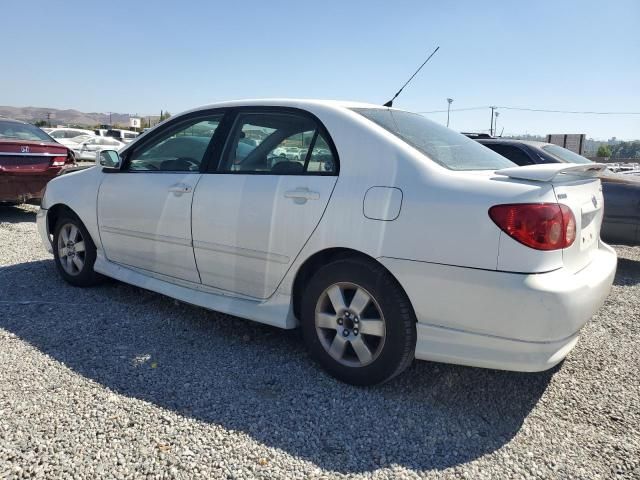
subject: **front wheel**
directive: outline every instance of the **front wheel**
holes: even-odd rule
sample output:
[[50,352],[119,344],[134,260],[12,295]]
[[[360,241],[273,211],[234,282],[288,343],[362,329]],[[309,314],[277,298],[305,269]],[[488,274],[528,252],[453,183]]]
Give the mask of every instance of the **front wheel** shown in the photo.
[[57,223],[54,234],[53,243],[54,257],[57,268],[64,280],[75,286],[85,287],[94,285],[100,282],[103,277],[92,269],[96,259],[96,248],[86,228],[78,218],[71,216],[61,218]]
[[406,369],[413,359],[416,342],[415,316],[404,291],[390,274],[380,266],[372,262],[358,259],[346,259],[333,262],[319,269],[307,285],[302,300],[302,324],[305,341],[312,356],[333,376],[344,382],[356,385],[373,385],[386,382]]

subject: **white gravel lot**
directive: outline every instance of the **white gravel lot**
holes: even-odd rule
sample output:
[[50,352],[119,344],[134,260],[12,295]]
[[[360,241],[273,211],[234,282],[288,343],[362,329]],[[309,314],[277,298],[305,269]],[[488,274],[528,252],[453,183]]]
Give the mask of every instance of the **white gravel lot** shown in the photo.
[[267,327],[175,302],[168,298],[114,281],[92,289],[76,289],[60,281],[51,257],[41,245],[35,229],[35,207],[0,208],[0,478],[361,478],[640,478],[640,248],[619,247],[619,269],[612,292],[603,308],[585,328],[580,341],[564,363],[545,373],[523,374],[418,362],[397,379],[381,387],[363,389],[340,384],[324,374],[306,355],[299,333]]

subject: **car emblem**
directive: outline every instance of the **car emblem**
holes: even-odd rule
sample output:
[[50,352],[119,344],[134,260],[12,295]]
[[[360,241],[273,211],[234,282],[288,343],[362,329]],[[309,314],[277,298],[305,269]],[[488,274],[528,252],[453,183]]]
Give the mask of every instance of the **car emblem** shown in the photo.
[[21,153],[29,153],[30,151],[30,150],[29,146],[21,146]]
[[596,196],[594,196],[596,195],[592,196],[592,202],[595,208],[599,207],[598,206],[598,202]]

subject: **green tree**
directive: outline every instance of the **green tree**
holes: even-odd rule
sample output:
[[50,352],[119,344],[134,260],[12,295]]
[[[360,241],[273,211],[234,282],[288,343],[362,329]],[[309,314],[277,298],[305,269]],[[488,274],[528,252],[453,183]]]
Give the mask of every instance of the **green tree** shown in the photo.
[[35,122],[34,121],[34,125],[38,127],[42,127],[47,126],[47,121],[43,120],[39,120]]
[[611,150],[608,144],[603,144],[601,145],[600,145],[597,151],[597,156],[600,157],[611,157]]

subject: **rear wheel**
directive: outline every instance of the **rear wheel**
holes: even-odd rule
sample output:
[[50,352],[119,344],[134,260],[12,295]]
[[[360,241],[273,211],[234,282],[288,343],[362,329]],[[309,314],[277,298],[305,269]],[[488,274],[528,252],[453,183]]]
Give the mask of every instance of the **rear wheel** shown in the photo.
[[385,382],[402,372],[412,362],[416,341],[415,315],[404,292],[390,274],[380,266],[365,260],[344,259],[334,262],[318,270],[306,287],[302,302],[302,319],[304,338],[311,354],[331,375],[347,383],[358,385],[372,385]]
[[58,220],[54,233],[53,246],[55,262],[61,276],[69,283],[76,286],[85,287],[99,283],[103,277],[92,269],[96,259],[96,248],[88,232],[80,220],[73,216],[64,216]]

